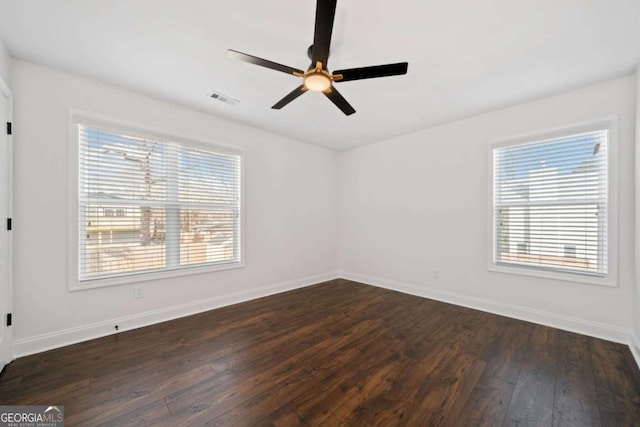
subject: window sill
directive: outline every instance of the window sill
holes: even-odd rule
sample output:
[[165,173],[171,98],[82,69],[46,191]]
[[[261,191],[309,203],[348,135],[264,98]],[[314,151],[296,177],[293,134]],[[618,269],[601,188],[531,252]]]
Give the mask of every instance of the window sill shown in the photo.
[[76,280],[70,284],[68,290],[72,292],[105,287],[144,282],[201,274],[243,268],[244,262],[234,262],[222,264],[184,268],[162,271],[131,274],[106,278],[89,279],[82,281]]
[[575,282],[584,284],[608,287],[618,287],[616,280],[609,275],[605,276],[596,276],[558,272],[525,268],[516,266],[507,266],[490,264],[487,271],[498,273],[503,273],[527,276],[546,279],[569,282]]

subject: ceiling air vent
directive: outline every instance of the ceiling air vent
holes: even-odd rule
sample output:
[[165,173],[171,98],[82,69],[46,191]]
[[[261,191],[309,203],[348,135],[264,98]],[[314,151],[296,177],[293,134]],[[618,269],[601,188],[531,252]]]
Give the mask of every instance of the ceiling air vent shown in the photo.
[[211,91],[206,95],[209,97],[216,100],[232,106],[238,103],[239,102],[238,100],[228,96],[216,91]]

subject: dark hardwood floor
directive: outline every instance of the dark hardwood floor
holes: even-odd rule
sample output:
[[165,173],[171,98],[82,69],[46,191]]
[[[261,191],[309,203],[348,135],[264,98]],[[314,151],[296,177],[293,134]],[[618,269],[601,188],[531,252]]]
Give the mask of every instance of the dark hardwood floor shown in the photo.
[[214,426],[404,426],[640,426],[640,373],[627,346],[520,321],[351,282],[338,280],[18,359],[6,367],[0,378],[0,404],[64,404],[66,425],[108,426],[148,425],[153,426],[205,425]]

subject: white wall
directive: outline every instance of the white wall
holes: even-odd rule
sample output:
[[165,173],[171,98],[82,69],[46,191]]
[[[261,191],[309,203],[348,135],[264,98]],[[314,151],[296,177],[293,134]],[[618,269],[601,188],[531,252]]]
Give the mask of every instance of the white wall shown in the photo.
[[[11,106],[6,97],[11,97],[9,65],[11,59],[8,51],[0,37],[0,133],[0,145],[0,201],[0,217],[10,216],[11,210],[11,189],[8,180],[10,174],[12,142],[10,138],[5,135],[5,122],[11,120]],[[11,260],[10,245],[11,234],[3,228],[0,232],[0,314],[4,319],[4,314],[12,312],[11,279]],[[12,328],[6,328],[3,320],[0,324],[0,370],[13,358],[12,341]]]
[[634,312],[635,316],[634,331],[631,347],[639,367],[640,365],[640,63],[636,71],[636,107],[635,111],[636,115],[635,156],[635,198],[635,233],[635,300]]
[[[342,276],[403,291],[474,307],[626,342],[632,327],[634,284],[634,107],[635,99],[634,76],[627,77],[507,108],[346,152],[340,157],[340,227]],[[619,227],[618,252],[619,286],[615,288],[492,272],[487,271],[488,171],[488,140],[537,132],[612,115],[619,115],[618,215]],[[439,278],[434,278],[434,270],[438,270]]]
[[[337,186],[337,154],[333,152],[137,94],[132,92],[15,59],[12,63],[13,90],[15,99],[15,148],[14,311],[15,315],[14,346],[17,356],[112,332],[116,323],[123,329],[320,281],[337,276],[338,259]],[[245,149],[245,268],[144,283],[145,298],[133,299],[132,284],[73,292],[67,290],[67,235],[76,231],[67,228],[67,217],[69,213],[67,136],[70,107],[138,123],[140,126],[194,139],[232,144]],[[296,264],[295,272],[288,271],[291,262]]]
[[0,79],[9,87],[11,87],[10,76],[10,62],[11,58],[7,49],[2,39],[0,37]]

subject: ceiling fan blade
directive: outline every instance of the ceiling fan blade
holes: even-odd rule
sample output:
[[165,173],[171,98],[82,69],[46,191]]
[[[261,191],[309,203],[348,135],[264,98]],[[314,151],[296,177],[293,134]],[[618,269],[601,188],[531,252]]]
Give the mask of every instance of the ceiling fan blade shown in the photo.
[[301,85],[288,94],[270,108],[275,109],[280,109],[288,104],[307,91],[307,88],[303,85]]
[[399,63],[348,69],[342,70],[337,70],[332,73],[335,75],[342,75],[342,79],[336,79],[335,82],[350,81],[354,80],[374,78],[401,75],[406,74],[408,69],[408,62],[403,62]]
[[335,14],[337,0],[317,0],[316,16],[315,25],[314,39],[312,51],[312,66],[315,66],[318,61],[321,61],[325,70],[328,59]]
[[328,91],[322,92],[347,116],[352,114],[356,112],[355,110],[337,90],[332,86]]
[[280,64],[264,59],[240,52],[234,50],[228,49],[228,57],[235,59],[253,64],[289,74],[295,75],[298,74],[303,74],[304,72],[295,68]]

